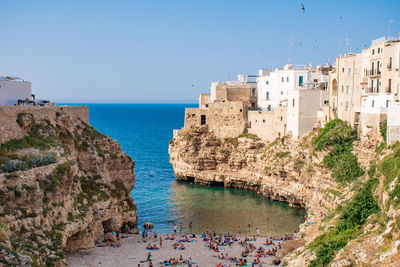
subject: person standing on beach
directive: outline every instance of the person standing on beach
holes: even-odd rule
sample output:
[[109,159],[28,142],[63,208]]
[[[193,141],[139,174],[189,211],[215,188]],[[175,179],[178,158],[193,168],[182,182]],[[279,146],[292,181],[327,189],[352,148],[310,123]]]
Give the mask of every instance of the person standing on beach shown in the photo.
[[187,262],[188,267],[192,267],[192,263],[193,264],[190,256],[189,259]]
[[177,228],[176,223],[174,223],[174,225],[173,229],[175,234],[176,234]]
[[241,233],[241,227],[239,225],[237,232],[240,233]]
[[147,256],[147,261],[151,262],[149,261],[151,261],[151,256],[152,256],[150,252],[149,252]]
[[260,232],[258,228],[256,228],[256,235],[259,236],[260,236]]
[[160,248],[162,248],[162,243],[163,241],[161,235],[160,237]]

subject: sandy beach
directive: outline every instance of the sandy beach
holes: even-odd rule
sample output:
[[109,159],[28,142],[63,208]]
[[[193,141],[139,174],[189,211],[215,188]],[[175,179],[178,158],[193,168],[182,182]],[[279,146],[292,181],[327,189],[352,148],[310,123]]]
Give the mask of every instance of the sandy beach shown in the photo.
[[[154,266],[162,266],[160,263],[171,258],[178,259],[181,255],[186,261],[190,256],[194,263],[193,266],[216,266],[219,262],[227,266],[237,266],[236,263],[225,260],[218,259],[216,256],[227,253],[229,257],[235,256],[240,257],[244,249],[237,241],[231,246],[221,246],[222,251],[216,252],[207,247],[201,236],[197,236],[189,239],[193,242],[184,242],[185,250],[178,250],[173,248],[173,244],[177,241],[169,240],[165,240],[166,235],[161,235],[163,239],[163,245],[161,249],[150,251],[145,248],[149,244],[155,244],[160,248],[159,237],[156,243],[152,237],[145,243],[139,235],[132,235],[120,240],[121,246],[117,248],[113,247],[98,247],[76,252],[67,253],[66,256],[68,266],[139,266],[150,266],[146,261],[149,251],[151,254],[151,258]],[[274,241],[273,245],[264,245],[266,237],[258,237],[256,241],[249,241],[257,248],[262,247],[268,250],[276,246],[279,241]],[[261,264],[256,266],[273,266],[272,261],[276,258],[273,256],[260,257]],[[249,265],[255,258],[256,250],[246,258]],[[238,236],[238,239],[244,240],[244,236]],[[186,264],[177,266],[188,266]],[[176,235],[180,239],[180,235]]]

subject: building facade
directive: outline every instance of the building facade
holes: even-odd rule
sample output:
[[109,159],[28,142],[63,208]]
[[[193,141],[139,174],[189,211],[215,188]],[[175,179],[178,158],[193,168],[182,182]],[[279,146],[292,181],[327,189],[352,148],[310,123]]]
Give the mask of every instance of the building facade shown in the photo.
[[6,76],[0,78],[0,105],[14,105],[18,104],[18,100],[22,100],[31,99],[32,89],[31,82],[25,81],[21,78]]

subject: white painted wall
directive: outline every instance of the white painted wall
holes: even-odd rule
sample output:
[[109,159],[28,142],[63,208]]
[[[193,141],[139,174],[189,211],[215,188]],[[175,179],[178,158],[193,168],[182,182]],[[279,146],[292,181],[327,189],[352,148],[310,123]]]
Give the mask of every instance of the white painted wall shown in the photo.
[[24,81],[8,80],[0,80],[0,104],[3,105],[13,105],[17,104],[18,99],[27,99],[25,98],[31,99],[32,90],[31,89],[31,82]]
[[320,110],[320,102],[321,96],[325,91],[310,89],[306,90],[294,90],[290,91],[288,99],[287,120],[287,133],[292,132],[292,137],[296,139],[301,137],[309,133],[313,128],[317,126],[318,122],[318,113]]
[[400,140],[400,102],[391,101],[389,104],[388,112],[387,117],[387,142],[390,144]]
[[394,100],[394,96],[393,94],[387,95],[389,94],[370,94],[367,96],[363,96],[361,102],[361,113],[372,114],[387,114],[388,110],[388,106],[390,102]]
[[[272,72],[266,72],[263,70],[259,70],[259,76],[257,80],[258,100],[258,105],[259,109],[266,110],[270,109],[272,110],[280,104],[280,102],[287,100],[291,91],[311,89],[313,87],[312,83],[316,80],[318,82],[327,82],[329,79],[328,75],[322,75],[322,73],[317,71],[311,71],[305,67],[300,69],[294,68],[290,65],[286,65],[283,69],[277,69]],[[299,85],[300,76],[303,76],[303,86]]]

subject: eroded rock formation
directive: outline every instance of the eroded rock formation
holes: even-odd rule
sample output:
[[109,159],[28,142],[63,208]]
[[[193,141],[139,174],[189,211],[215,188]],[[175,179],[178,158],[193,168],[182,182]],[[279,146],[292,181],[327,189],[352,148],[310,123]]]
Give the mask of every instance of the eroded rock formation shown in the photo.
[[63,252],[93,247],[96,240],[101,239],[105,232],[120,230],[125,223],[135,225],[137,221],[136,214],[136,207],[130,195],[135,183],[134,163],[130,157],[123,153],[117,142],[95,130],[85,120],[69,114],[67,107],[50,114],[35,115],[27,109],[8,121],[14,127],[19,127],[17,139],[11,139],[8,132],[6,141],[0,145],[0,263],[13,264],[65,265]]

